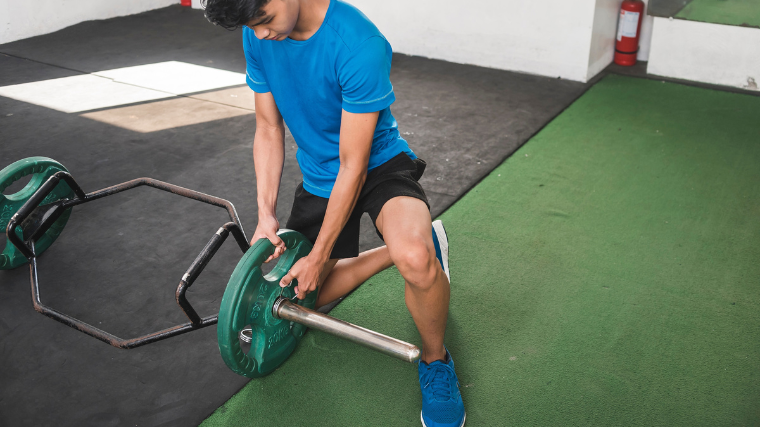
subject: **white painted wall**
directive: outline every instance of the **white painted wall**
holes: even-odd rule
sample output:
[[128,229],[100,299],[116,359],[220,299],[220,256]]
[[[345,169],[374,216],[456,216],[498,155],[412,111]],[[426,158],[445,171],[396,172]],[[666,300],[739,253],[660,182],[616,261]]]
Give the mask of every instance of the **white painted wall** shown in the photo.
[[586,79],[590,79],[597,74],[613,61],[614,51],[614,47],[616,40],[617,28],[622,0],[596,0],[590,44],[590,51],[588,57],[588,63]]
[[[527,1],[523,0],[472,0],[465,2],[458,0],[349,0],[377,24],[397,52],[483,66],[582,81],[588,78],[590,44],[597,0],[576,0],[570,3],[564,0]],[[606,6],[611,1],[616,3],[622,0],[598,0]],[[617,17],[613,15],[611,26],[616,26]]]
[[754,90],[758,90],[760,83],[760,29],[683,20],[663,18],[655,18],[647,73],[656,75]]
[[637,60],[642,61],[648,61],[650,50],[653,26],[654,17],[650,16],[647,13],[649,4],[649,0],[643,0],[645,4],[645,14],[641,26],[641,31],[639,47],[639,51],[637,56]]
[[38,35],[50,33],[81,22],[89,20],[104,19],[138,13],[179,3],[179,0],[13,0],[0,0],[0,44],[6,43]]
[[[571,3],[561,0],[526,1],[522,0],[471,0],[464,3],[459,0],[348,0],[370,17],[387,37],[396,52],[422,56],[456,62],[562,78],[586,82],[612,62],[621,0],[576,0]],[[644,61],[648,56],[652,17],[644,16],[639,57]]]

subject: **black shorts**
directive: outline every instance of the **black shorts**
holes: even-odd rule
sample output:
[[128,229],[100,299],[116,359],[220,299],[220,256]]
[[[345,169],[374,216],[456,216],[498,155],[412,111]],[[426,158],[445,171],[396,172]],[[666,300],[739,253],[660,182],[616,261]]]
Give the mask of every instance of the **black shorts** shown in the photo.
[[[360,220],[364,212],[369,213],[379,237],[383,238],[375,223],[384,204],[394,197],[405,196],[421,199],[430,209],[429,203],[424,191],[418,181],[425,170],[426,164],[422,159],[412,160],[407,154],[402,152],[385,163],[369,171],[356,205],[347,222],[337,239],[330,257],[336,259],[356,257],[359,253]],[[314,195],[305,190],[302,183],[296,188],[294,202],[286,228],[300,232],[314,244],[321,228],[329,199]]]

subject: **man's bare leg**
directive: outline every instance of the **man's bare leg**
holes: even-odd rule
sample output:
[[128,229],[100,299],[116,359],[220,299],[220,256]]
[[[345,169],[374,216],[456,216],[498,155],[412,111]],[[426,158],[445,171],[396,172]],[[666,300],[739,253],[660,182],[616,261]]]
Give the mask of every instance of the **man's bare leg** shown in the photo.
[[445,358],[444,340],[450,297],[450,284],[436,256],[432,236],[432,229],[430,213],[425,203],[418,199],[410,197],[396,197],[385,203],[377,220],[377,225],[387,245],[390,258],[397,267],[405,280],[405,298],[407,307],[415,322],[423,344],[421,360],[428,363]]
[[336,300],[341,297],[346,295],[374,275],[383,270],[393,265],[388,250],[387,246],[377,248],[360,253],[358,257],[338,260],[331,260],[326,267],[331,267],[326,277],[321,284],[316,305],[317,308]]

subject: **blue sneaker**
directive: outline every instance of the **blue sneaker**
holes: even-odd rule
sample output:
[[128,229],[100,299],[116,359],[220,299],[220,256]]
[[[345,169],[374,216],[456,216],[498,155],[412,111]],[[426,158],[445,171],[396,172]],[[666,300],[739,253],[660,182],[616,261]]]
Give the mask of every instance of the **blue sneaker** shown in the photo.
[[433,240],[436,252],[436,255],[449,281],[451,281],[449,267],[449,246],[446,232],[441,220],[437,220],[432,223]]
[[422,404],[421,419],[423,427],[463,427],[466,417],[463,403],[459,389],[459,383],[454,368],[454,362],[446,348],[446,362],[438,360],[428,364],[419,360],[418,367],[419,380],[422,394]]

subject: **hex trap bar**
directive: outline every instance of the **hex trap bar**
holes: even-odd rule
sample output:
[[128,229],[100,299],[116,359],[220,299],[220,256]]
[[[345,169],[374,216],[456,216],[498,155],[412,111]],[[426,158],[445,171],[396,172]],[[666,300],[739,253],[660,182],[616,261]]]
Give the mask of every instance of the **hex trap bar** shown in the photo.
[[[244,254],[248,250],[249,244],[235,209],[229,201],[150,178],[139,178],[87,194],[81,188],[67,171],[59,171],[49,178],[11,218],[6,229],[7,239],[29,260],[32,300],[35,311],[118,348],[131,349],[216,324],[219,314],[201,318],[187,300],[185,294],[229,235],[231,234]],[[224,224],[213,236],[193,262],[181,279],[176,291],[176,300],[189,322],[131,339],[122,339],[77,319],[55,310],[41,303],[40,298],[37,268],[37,258],[34,247],[34,242],[47,231],[54,222],[69,208],[141,186],[148,186],[225,209],[228,213],[231,221]],[[76,194],[76,198],[60,200],[56,202],[40,206],[44,199],[54,190],[62,179]],[[22,230],[22,239],[14,231],[19,224]]]

